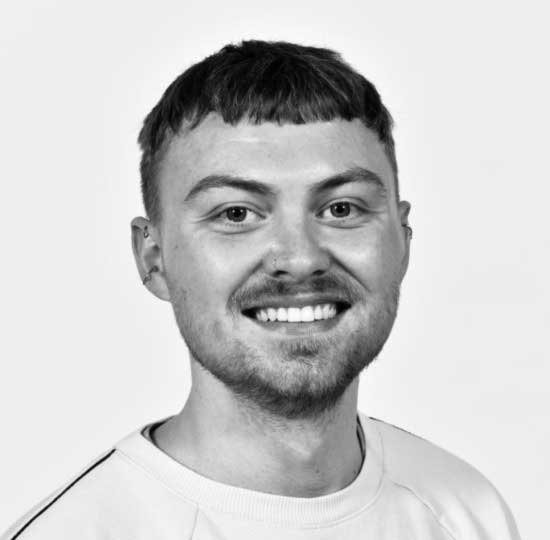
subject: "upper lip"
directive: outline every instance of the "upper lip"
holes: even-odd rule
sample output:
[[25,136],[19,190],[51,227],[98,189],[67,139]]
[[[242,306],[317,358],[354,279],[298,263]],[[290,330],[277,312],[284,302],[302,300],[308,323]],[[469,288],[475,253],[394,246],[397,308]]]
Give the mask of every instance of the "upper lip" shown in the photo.
[[268,297],[261,297],[252,304],[243,306],[242,311],[257,309],[287,307],[301,307],[322,304],[339,304],[343,307],[349,307],[351,304],[348,299],[341,295],[330,293],[315,293],[313,294],[302,294],[286,296]]

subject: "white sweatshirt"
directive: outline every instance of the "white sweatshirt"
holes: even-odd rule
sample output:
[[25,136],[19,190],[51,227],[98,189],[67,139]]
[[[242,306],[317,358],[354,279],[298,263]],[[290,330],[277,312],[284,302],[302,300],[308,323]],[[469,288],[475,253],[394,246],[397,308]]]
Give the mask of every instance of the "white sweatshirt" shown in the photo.
[[263,493],[227,485],[208,479],[179,464],[155,446],[148,437],[150,425],[129,435],[18,521],[0,540],[219,540],[325,540],[329,539],[402,540],[518,540],[519,536],[512,515],[496,490],[478,471],[459,459],[425,440],[400,429],[360,413],[359,417],[366,441],[366,457],[359,475],[348,487],[329,495],[311,498],[288,497]]

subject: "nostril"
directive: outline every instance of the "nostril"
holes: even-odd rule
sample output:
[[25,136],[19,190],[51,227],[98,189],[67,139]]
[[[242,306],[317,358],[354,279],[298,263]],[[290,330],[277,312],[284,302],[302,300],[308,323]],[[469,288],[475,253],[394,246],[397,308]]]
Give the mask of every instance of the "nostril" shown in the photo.
[[288,246],[279,245],[269,250],[266,254],[264,261],[265,267],[267,271],[271,276],[281,278],[289,278],[300,281],[313,277],[319,277],[326,273],[329,269],[331,264],[331,258],[329,254],[325,249],[321,249],[316,243],[309,241],[307,243],[301,242],[299,244]]

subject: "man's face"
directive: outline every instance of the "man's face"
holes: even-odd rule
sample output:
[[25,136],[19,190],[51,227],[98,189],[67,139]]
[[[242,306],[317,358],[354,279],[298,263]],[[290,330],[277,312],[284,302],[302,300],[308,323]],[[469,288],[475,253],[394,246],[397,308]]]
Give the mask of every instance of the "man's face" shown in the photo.
[[248,403],[285,418],[309,417],[331,408],[360,371],[377,356],[388,336],[396,314],[400,285],[408,262],[408,241],[401,225],[405,222],[409,204],[396,202],[393,172],[379,140],[359,121],[338,120],[301,125],[251,124],[245,121],[233,126],[224,123],[218,115],[210,115],[196,128],[173,139],[163,162],[159,178],[163,215],[161,249],[165,275],[177,323],[194,359]]

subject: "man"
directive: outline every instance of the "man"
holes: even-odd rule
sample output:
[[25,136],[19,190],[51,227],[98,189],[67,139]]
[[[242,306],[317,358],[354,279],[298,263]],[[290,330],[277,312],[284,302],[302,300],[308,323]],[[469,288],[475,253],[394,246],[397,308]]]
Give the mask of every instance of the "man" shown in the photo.
[[475,469],[423,439],[356,411],[359,373],[375,359],[389,335],[396,315],[401,282],[407,270],[412,232],[408,220],[410,204],[400,200],[391,119],[374,86],[329,50],[284,43],[248,42],[225,48],[189,69],[172,83],[146,119],[140,135],[142,189],[147,217],[132,220],[133,250],[142,281],[151,293],[173,305],[176,321],[190,352],[192,388],[181,413],[130,434],[21,520],[2,538],[9,539],[185,539],[388,539],[506,540],[519,538],[512,516],[497,491]]

